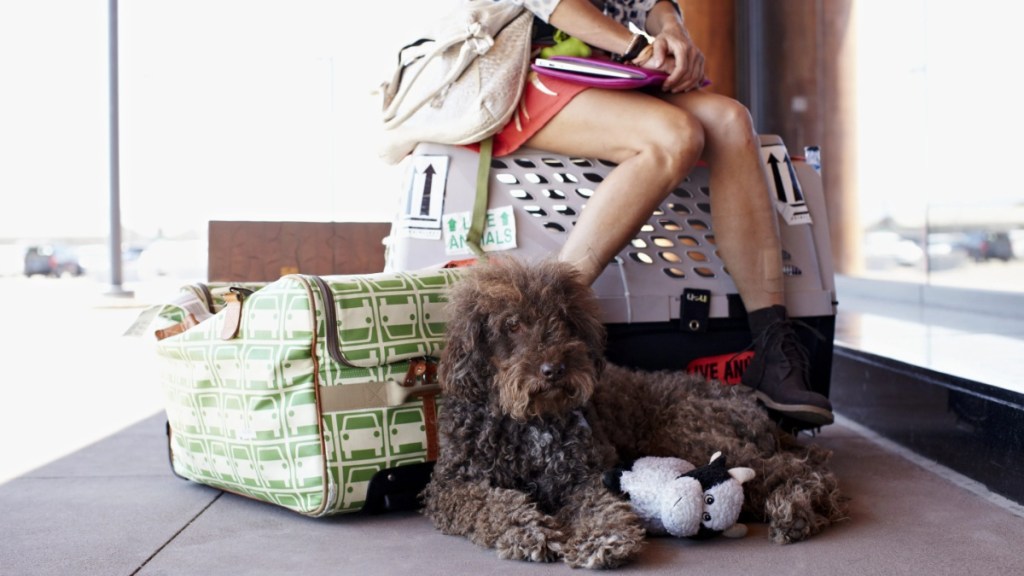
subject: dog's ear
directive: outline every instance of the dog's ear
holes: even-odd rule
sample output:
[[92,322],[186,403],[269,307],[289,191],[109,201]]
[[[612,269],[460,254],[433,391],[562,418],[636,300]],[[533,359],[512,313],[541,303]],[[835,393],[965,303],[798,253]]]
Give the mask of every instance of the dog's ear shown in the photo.
[[606,329],[600,319],[600,308],[593,290],[581,280],[579,273],[572,268],[565,279],[564,297],[569,312],[568,317],[577,335],[584,340],[591,354],[596,369],[599,373],[605,368],[605,352],[607,341]]
[[486,328],[486,319],[477,306],[474,277],[460,280],[450,293],[447,308],[446,342],[438,370],[443,392],[449,396],[476,402],[486,402],[486,385],[493,369],[487,360],[491,357]]
[[606,335],[606,330],[596,314],[592,315],[578,316],[578,323],[579,333],[585,340],[597,373],[599,374],[603,372],[605,365],[605,355],[607,342]]

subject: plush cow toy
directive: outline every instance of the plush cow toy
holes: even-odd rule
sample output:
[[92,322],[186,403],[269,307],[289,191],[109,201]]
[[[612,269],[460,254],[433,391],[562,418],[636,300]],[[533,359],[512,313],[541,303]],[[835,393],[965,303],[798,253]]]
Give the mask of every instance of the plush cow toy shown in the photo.
[[694,538],[707,538],[721,534],[727,537],[743,537],[747,531],[746,526],[737,522],[744,500],[742,484],[754,477],[755,473],[750,467],[727,468],[725,457],[716,451],[707,465],[695,467],[686,460],[669,457],[646,457],[636,460],[629,469],[616,468],[604,474],[604,483],[614,493],[625,495],[643,520],[649,534]]

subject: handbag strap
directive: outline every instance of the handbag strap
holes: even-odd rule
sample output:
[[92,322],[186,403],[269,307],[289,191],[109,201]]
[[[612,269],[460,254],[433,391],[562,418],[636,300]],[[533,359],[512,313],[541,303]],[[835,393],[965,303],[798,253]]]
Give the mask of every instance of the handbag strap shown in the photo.
[[417,48],[429,42],[435,42],[435,40],[428,38],[421,38],[400,48],[398,52],[396,68],[390,81],[383,83],[381,87],[383,89],[384,103],[382,110],[387,110],[393,100],[397,94],[405,71],[407,68],[426,56],[424,53],[411,58],[408,62],[403,62],[403,58],[406,51],[413,48]]
[[[469,66],[472,61],[477,55],[466,41],[468,36],[453,38],[444,43],[440,44],[428,54],[422,64],[411,77],[403,78],[405,71],[403,66],[396,72],[395,79],[399,82],[397,90],[384,111],[385,127],[391,127],[396,126],[404,122],[423,106],[440,93],[460,76]],[[444,53],[447,49],[462,43],[457,59],[445,76],[402,112],[399,114],[399,108],[403,103],[412,86],[421,74],[427,69],[426,64],[430,61]],[[392,92],[390,85],[387,91]],[[418,58],[409,63],[417,62]]]
[[481,141],[479,147],[479,157],[476,184],[476,192],[471,219],[470,228],[467,233],[466,242],[475,255],[482,261],[486,261],[487,257],[480,244],[486,219],[486,213],[488,201],[490,170],[493,148],[493,135]]

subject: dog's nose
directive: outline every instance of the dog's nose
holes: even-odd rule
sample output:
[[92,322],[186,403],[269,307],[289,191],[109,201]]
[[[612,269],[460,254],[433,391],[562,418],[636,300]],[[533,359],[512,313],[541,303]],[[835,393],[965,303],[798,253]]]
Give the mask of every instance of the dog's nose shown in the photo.
[[557,379],[563,375],[565,371],[565,365],[562,363],[546,363],[541,364],[540,370],[542,374],[546,379],[551,380]]

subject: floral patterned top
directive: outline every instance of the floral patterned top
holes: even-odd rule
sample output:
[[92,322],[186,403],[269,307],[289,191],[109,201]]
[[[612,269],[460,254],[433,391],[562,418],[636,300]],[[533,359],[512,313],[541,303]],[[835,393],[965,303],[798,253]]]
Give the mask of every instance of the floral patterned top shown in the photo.
[[[653,7],[658,0],[598,0],[595,4],[603,6],[603,12],[626,26],[630,21],[641,29],[645,29],[646,18],[647,14]],[[561,0],[492,0],[498,2],[510,2],[514,4],[521,5],[545,22],[548,22],[550,16]]]

